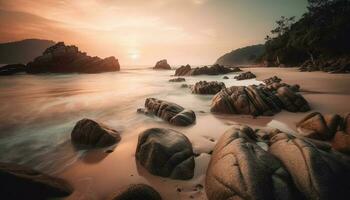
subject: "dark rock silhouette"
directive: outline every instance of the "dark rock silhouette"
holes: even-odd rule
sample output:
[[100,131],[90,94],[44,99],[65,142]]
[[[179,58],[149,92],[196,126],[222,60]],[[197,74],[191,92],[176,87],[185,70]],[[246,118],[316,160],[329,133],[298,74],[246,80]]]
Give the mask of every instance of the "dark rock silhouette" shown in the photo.
[[0,75],[13,75],[13,74],[25,72],[25,65],[21,64],[10,64],[8,65],[7,65],[0,67]]
[[120,141],[121,138],[119,133],[103,124],[92,120],[90,119],[81,119],[83,120],[78,121],[73,129],[71,134],[71,138],[73,143],[79,145],[86,145],[94,147],[104,147],[112,145]]
[[232,128],[226,131],[217,143],[213,151],[206,175],[206,193],[209,200],[224,199],[260,199],[264,200],[277,199],[300,199],[300,195],[295,186],[289,174],[280,161],[256,144],[256,138],[252,129],[246,126]]
[[[225,74],[233,72],[235,72],[235,69],[233,69],[216,64],[210,67],[205,66],[203,67],[191,68],[191,66],[190,65],[182,66],[175,71],[175,76],[186,76],[205,75],[216,75]],[[239,71],[239,68],[238,69]]]
[[183,82],[187,80],[184,78],[179,78],[181,77],[177,78],[174,78],[169,80],[169,82]]
[[169,64],[168,64],[166,59],[164,59],[159,61],[158,61],[154,67],[153,69],[170,70],[171,70],[171,68]]
[[251,73],[253,72],[247,71],[249,72],[245,72],[238,75],[234,77],[234,79],[239,80],[243,80],[256,78],[255,74]]
[[72,186],[68,183],[60,178],[56,178],[22,166],[14,164],[6,163],[0,163],[0,180],[1,184],[0,191],[0,195],[2,199],[31,199],[44,200],[50,198],[64,197],[70,195],[73,191]]
[[160,195],[155,189],[148,185],[144,184],[133,184],[121,189],[109,199],[114,200],[160,200],[162,199]]
[[138,112],[144,113],[148,115],[151,114],[155,115],[168,122],[173,125],[180,126],[187,126],[192,124],[195,122],[196,118],[195,112],[191,110],[187,110],[177,104],[153,98],[147,98],[145,101],[145,110],[139,109],[138,108]]
[[6,64],[17,63],[21,63],[26,64],[30,61],[39,56],[43,53],[45,49],[55,44],[55,42],[50,40],[32,39],[28,39],[24,40],[18,41],[13,42],[3,43],[0,44],[0,63]]
[[26,72],[35,74],[36,73],[95,73],[116,71],[120,71],[119,61],[114,57],[108,57],[104,59],[97,57],[92,57],[78,50],[78,47],[72,45],[67,47],[63,42],[60,42],[46,49],[42,55],[34,59],[34,61],[28,63],[26,68]]
[[209,82],[205,81],[199,81],[201,82],[197,82],[191,89],[192,89],[192,93],[197,94],[215,94],[219,92],[220,90],[225,88],[225,84],[222,82],[213,81]]
[[195,166],[193,150],[192,145],[186,136],[181,133],[170,129],[152,128],[146,130],[139,135],[137,147],[136,152],[136,158],[139,163],[144,167],[152,174],[164,177],[168,177],[174,179],[180,179],[184,180],[193,178],[194,172],[194,166]]

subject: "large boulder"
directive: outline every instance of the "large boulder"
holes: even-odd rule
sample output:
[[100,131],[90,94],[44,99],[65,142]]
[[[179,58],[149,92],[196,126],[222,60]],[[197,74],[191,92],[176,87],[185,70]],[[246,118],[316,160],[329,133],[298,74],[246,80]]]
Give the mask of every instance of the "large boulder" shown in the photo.
[[19,165],[6,163],[0,163],[0,193],[1,199],[13,200],[18,199],[29,199],[46,200],[44,199],[63,197],[70,195],[73,191],[71,185],[62,179],[53,177],[39,172]]
[[25,72],[25,65],[21,64],[10,64],[8,65],[7,65],[0,67],[0,75],[12,75],[18,73]]
[[338,128],[341,124],[343,119],[339,115],[335,114],[323,115],[318,112],[314,112],[309,114],[297,123],[297,128],[299,133],[303,136],[315,139],[324,140],[329,140],[333,138],[338,129]]
[[269,89],[271,91],[276,91],[281,87],[287,87],[293,91],[295,92],[299,92],[300,86],[298,84],[292,85],[291,85],[284,83],[280,82],[283,80],[276,76],[274,76],[264,80],[263,81],[265,84],[267,89]]
[[186,76],[205,75],[217,75],[230,73],[235,71],[233,69],[216,64],[209,67],[205,66],[203,67],[191,68],[191,66],[190,65],[182,66],[175,71],[175,76]]
[[92,57],[83,52],[79,51],[77,47],[72,45],[71,46],[65,45],[62,41],[47,49],[46,49],[42,55],[34,59],[34,61],[28,63],[26,69],[26,73],[95,73],[116,71],[120,71],[120,66],[118,60],[114,57],[108,57],[104,59],[97,57]]
[[145,102],[145,113],[152,114],[157,116],[173,125],[180,126],[187,126],[192,124],[195,122],[196,118],[194,111],[185,109],[177,104],[153,98],[147,98]]
[[303,96],[299,94],[294,91],[289,87],[284,86],[279,88],[278,87],[276,95],[282,104],[281,107],[286,110],[290,112],[306,112],[310,110],[310,107],[308,103],[303,97]]
[[350,154],[350,134],[346,133],[347,132],[338,131],[333,138],[331,142],[333,149],[337,150],[338,151],[346,154]]
[[197,94],[214,94],[218,93],[222,89],[226,88],[224,83],[222,82],[213,81],[209,82],[205,81],[200,81],[196,83],[195,84],[192,88],[192,93]]
[[85,145],[95,147],[104,147],[112,145],[120,141],[121,139],[120,135],[117,131],[112,129],[101,123],[94,121],[90,119],[83,119],[79,121],[78,121],[73,129],[71,133],[71,139],[74,144],[81,145]]
[[209,200],[257,199],[265,200],[276,199],[300,199],[299,193],[296,189],[290,176],[280,161],[257,145],[254,135],[254,131],[248,127],[235,127],[230,129],[224,133],[215,146],[206,174],[206,193]]
[[168,64],[166,59],[164,59],[159,61],[158,61],[154,67],[153,69],[170,70],[171,70],[171,68],[169,64]]
[[139,163],[144,167],[152,174],[164,177],[168,177],[174,179],[179,179],[184,180],[193,178],[194,173],[194,168],[195,164],[193,151],[191,143],[186,136],[181,133],[170,129],[152,128],[146,130],[140,134],[138,138],[138,142],[136,152],[136,158]]
[[160,195],[155,189],[150,186],[143,184],[132,184],[128,186],[119,190],[119,191],[110,198],[112,200],[160,200],[162,199]]
[[350,184],[349,180],[350,176],[350,169],[348,161],[341,159],[334,153],[328,150],[318,148],[313,144],[305,140],[283,133],[279,133],[270,140],[270,144],[269,152],[281,161],[292,177],[299,191],[308,199],[347,199],[350,195]]
[[243,80],[256,78],[256,75],[249,71],[242,73],[234,77],[234,79],[239,80]]

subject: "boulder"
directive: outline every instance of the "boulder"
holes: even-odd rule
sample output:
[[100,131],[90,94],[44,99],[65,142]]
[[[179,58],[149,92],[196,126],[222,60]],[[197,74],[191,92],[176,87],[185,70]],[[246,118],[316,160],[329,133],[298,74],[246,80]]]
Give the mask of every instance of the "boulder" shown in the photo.
[[282,79],[276,76],[274,76],[263,80],[263,82],[267,85],[269,85],[275,83],[279,83],[283,80]]
[[280,161],[256,144],[253,130],[248,127],[234,127],[225,132],[218,141],[213,151],[206,175],[205,187],[207,196],[209,200],[258,199],[264,200],[277,199],[300,199],[300,194],[296,189],[290,176]]
[[209,82],[205,81],[200,81],[196,83],[195,84],[192,88],[192,93],[197,94],[214,94],[218,93],[222,89],[226,88],[224,83],[222,82],[213,81]]
[[174,78],[169,80],[169,82],[184,82],[187,80],[184,78],[179,78],[181,77],[177,78]]
[[247,72],[246,72],[239,74],[240,75],[234,77],[234,79],[239,80],[243,80],[256,78],[256,75],[249,71]]
[[71,185],[62,179],[50,176],[39,172],[19,165],[6,163],[0,163],[0,180],[1,184],[0,191],[0,195],[2,199],[35,199],[42,200],[52,198],[64,197],[70,195],[73,191]]
[[310,107],[308,103],[303,97],[303,96],[295,92],[291,89],[288,87],[284,86],[277,89],[277,93],[276,95],[282,104],[282,108],[290,112],[306,112],[310,110]]
[[270,144],[269,152],[281,161],[287,170],[291,175],[296,186],[306,199],[347,199],[350,194],[350,189],[349,191],[350,184],[349,180],[350,176],[349,169],[350,171],[349,163],[339,158],[335,153],[318,148],[313,144],[305,140],[283,133],[279,133],[270,140]]
[[8,65],[7,65],[0,67],[0,75],[12,75],[18,73],[25,72],[25,65],[21,64],[10,64]]
[[85,53],[78,50],[78,47],[72,45],[70,46],[66,45],[62,42],[60,42],[46,49],[42,55],[34,59],[34,61],[28,63],[26,67],[26,72],[35,74],[38,73],[95,73],[116,71],[120,71],[120,66],[118,60],[114,57],[108,57],[104,59],[97,57],[93,57],[89,56]]
[[205,75],[217,75],[230,73],[234,71],[233,69],[216,64],[210,67],[205,66],[203,67],[191,68],[191,66],[190,65],[182,66],[175,71],[175,76],[186,76]]
[[350,134],[344,133],[346,132],[338,131],[335,135],[332,141],[331,142],[333,149],[337,150],[338,151],[346,154],[350,154]]
[[155,115],[168,122],[173,125],[180,126],[187,126],[192,124],[195,122],[196,118],[194,111],[185,109],[177,104],[153,98],[147,98],[145,102],[145,107],[147,112]]
[[269,89],[271,91],[276,91],[281,87],[287,87],[293,91],[294,92],[299,92],[300,86],[298,84],[292,85],[291,85],[284,83],[280,82],[283,80],[276,76],[275,76],[264,80],[263,81],[265,84],[267,89]]
[[159,61],[158,61],[154,67],[152,68],[154,69],[169,70],[171,70],[171,68],[169,64],[168,64],[166,59],[164,59]]
[[298,122],[296,126],[297,126],[298,131],[302,136],[315,139],[324,140],[331,140],[334,136],[342,122],[343,119],[339,115],[335,114],[331,115],[322,115],[321,113],[317,112],[313,112],[304,117],[303,119]]
[[71,133],[71,139],[74,144],[79,145],[85,145],[95,147],[104,147],[112,145],[120,141],[121,139],[120,135],[117,131],[112,129],[101,123],[94,121],[90,119],[83,119],[79,121],[78,121],[73,129]]
[[178,179],[182,180],[191,179],[194,174],[194,168],[195,164],[193,151],[191,143],[186,136],[181,133],[170,129],[152,128],[146,130],[139,134],[137,147],[136,152],[136,159],[140,165],[146,168],[148,172],[155,175],[164,177],[168,177],[172,179]]
[[223,76],[223,79],[229,79],[229,77],[227,76]]
[[119,191],[110,198],[112,200],[160,200],[162,199],[160,195],[155,189],[148,185],[144,184],[132,184],[128,186],[119,190]]

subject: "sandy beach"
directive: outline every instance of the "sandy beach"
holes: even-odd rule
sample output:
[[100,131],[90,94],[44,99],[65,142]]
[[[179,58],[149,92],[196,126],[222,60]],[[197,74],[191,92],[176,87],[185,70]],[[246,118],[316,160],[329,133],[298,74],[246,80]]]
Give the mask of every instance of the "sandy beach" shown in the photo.
[[[75,192],[67,199],[103,199],[108,197],[120,188],[132,183],[145,183],[150,185],[160,192],[161,196],[165,199],[173,200],[178,199],[206,199],[204,188],[203,189],[206,169],[210,159],[210,153],[218,139],[231,125],[238,124],[246,124],[256,127],[266,127],[277,128],[283,131],[295,134],[295,123],[308,113],[292,113],[283,111],[272,117],[261,117],[253,118],[252,116],[240,115],[214,115],[208,112],[203,113],[197,112],[197,121],[195,125],[184,128],[175,127],[167,124],[161,121],[149,121],[136,127],[128,128],[123,132],[122,141],[114,147],[114,151],[108,154],[101,150],[91,151],[87,153],[79,160],[57,176],[67,179],[75,188]],[[138,167],[135,158],[135,152],[138,134],[144,130],[151,127],[162,127],[175,129],[183,133],[189,138],[193,145],[194,151],[198,155],[195,159],[195,175],[191,180],[185,181],[179,181],[155,176],[150,174],[141,167]],[[350,89],[348,86],[350,82],[350,76],[346,74],[331,74],[320,72],[300,72],[295,68],[244,68],[244,72],[249,70],[257,75],[257,80],[262,80],[276,75],[289,84],[299,84],[301,87],[301,93],[306,98],[310,105],[312,110],[309,112],[317,111],[324,113],[334,113],[343,114],[350,111]],[[227,75],[231,78],[233,74]]]

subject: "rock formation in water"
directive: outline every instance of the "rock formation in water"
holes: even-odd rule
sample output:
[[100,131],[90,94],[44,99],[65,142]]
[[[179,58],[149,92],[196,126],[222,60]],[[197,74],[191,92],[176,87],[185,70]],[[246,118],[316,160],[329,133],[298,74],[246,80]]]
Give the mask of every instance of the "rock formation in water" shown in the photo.
[[19,165],[6,163],[0,163],[0,185],[1,183],[0,193],[1,199],[33,199],[42,200],[52,198],[64,197],[69,195],[74,191],[71,185],[65,181],[59,178],[53,177],[28,168]]
[[184,82],[187,80],[184,78],[178,77],[180,78],[174,78],[169,80],[169,82]]
[[118,60],[114,57],[108,57],[104,59],[97,57],[93,57],[89,56],[85,53],[79,51],[78,47],[72,45],[70,46],[65,45],[63,42],[60,42],[46,49],[42,55],[34,59],[34,61],[28,63],[26,67],[26,72],[35,74],[36,73],[95,73],[116,71],[120,71],[120,66]]
[[0,67],[0,75],[13,75],[13,74],[25,72],[25,65],[21,64],[10,64],[8,65],[7,65]]
[[300,135],[310,138],[319,140],[330,141],[334,149],[343,153],[350,154],[350,114],[347,114],[343,117],[337,114],[333,114],[323,115],[317,112],[314,112],[309,114],[297,123],[297,128]]
[[112,129],[101,123],[94,121],[90,119],[83,119],[79,121],[78,121],[73,129],[71,133],[71,139],[74,144],[81,145],[85,145],[95,147],[104,147],[112,145],[120,141],[121,139],[120,135],[117,131]]
[[177,104],[153,98],[147,98],[145,101],[145,109],[138,109],[138,112],[144,113],[148,115],[155,115],[160,118],[168,122],[173,125],[180,126],[187,126],[192,124],[195,122],[196,118],[194,111],[185,109]]
[[238,75],[234,77],[234,79],[239,80],[243,80],[256,78],[255,74],[251,73],[253,72],[247,71],[249,72],[245,72]]
[[181,133],[170,129],[152,128],[146,130],[139,135],[137,147],[136,152],[136,158],[139,163],[144,167],[152,174],[164,177],[168,177],[174,179],[179,179],[184,180],[193,178],[195,164],[193,151],[191,143],[185,135]]
[[222,82],[213,81],[209,82],[205,81],[200,81],[196,83],[195,84],[191,89],[192,89],[192,93],[197,94],[215,94],[222,90],[222,89],[226,88],[224,83]]
[[121,189],[109,199],[112,200],[162,200],[161,196],[160,195],[155,189],[148,185],[144,184],[133,184]]
[[347,199],[350,194],[349,172],[350,168],[349,158],[342,156],[323,145],[317,144],[305,139],[296,137],[278,130],[254,130],[246,126],[235,126],[230,129],[220,138],[215,147],[207,170],[206,179],[206,193],[209,200],[224,199],[260,199],[264,200],[275,199]]
[[164,59],[159,61],[158,61],[154,67],[153,69],[170,70],[171,70],[171,68],[169,64],[168,64],[166,59]]
[[182,66],[175,71],[175,76],[186,76],[205,75],[216,75],[225,74],[233,72],[235,72],[240,69],[239,68],[235,69],[229,68],[216,64],[210,67],[205,66],[203,67],[191,68],[191,66],[190,65]]
[[299,94],[294,91],[291,86],[288,85],[279,87],[276,89],[267,85],[251,85],[249,86],[233,86],[222,90],[213,97],[211,107],[211,111],[215,113],[238,114],[247,114],[255,116],[263,115],[266,116],[270,116],[275,114],[281,111],[281,108],[291,112],[305,112],[310,110],[308,102]]

